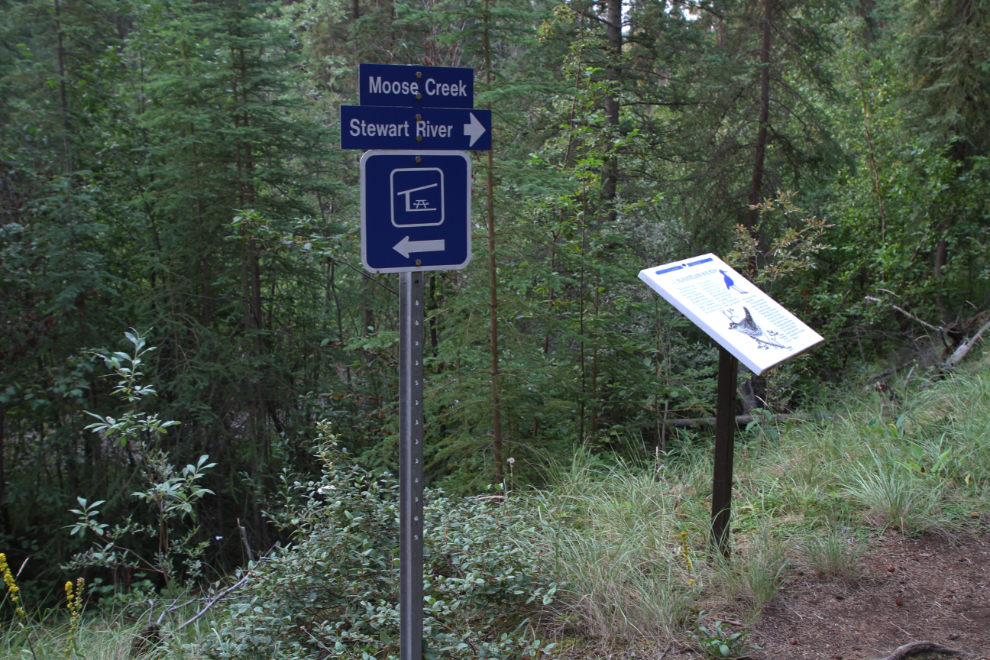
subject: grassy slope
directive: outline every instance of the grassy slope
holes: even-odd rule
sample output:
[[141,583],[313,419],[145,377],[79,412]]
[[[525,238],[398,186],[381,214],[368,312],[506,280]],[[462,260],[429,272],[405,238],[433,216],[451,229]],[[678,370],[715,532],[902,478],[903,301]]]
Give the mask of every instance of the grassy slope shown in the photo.
[[[708,611],[754,623],[790,571],[805,568],[842,578],[856,577],[858,556],[870,539],[883,532],[962,534],[975,516],[990,516],[990,366],[986,362],[971,374],[928,383],[915,381],[913,394],[900,404],[873,392],[856,398],[824,422],[751,428],[737,436],[732,528],[734,553],[731,563],[711,559],[706,549],[712,469],[710,442],[681,443],[673,452],[643,460],[640,465],[609,466],[583,453],[556,470],[552,490],[512,496],[532,504],[540,535],[523,541],[544,558],[550,577],[567,584],[565,595],[554,603],[542,623],[560,642],[558,651],[591,643],[613,645],[662,644],[674,638],[695,640],[696,645],[728,636],[713,629]],[[75,635],[75,646],[85,658],[126,658],[143,627],[91,615]],[[68,625],[52,619],[31,628],[28,636],[9,626],[0,640],[0,658],[31,657],[26,641],[30,635],[36,659],[65,657],[70,641]],[[174,640],[138,657],[177,658],[202,657]],[[188,629],[187,643],[211,632],[208,616]]]
[[914,392],[900,405],[874,392],[857,397],[823,423],[796,423],[783,427],[754,428],[737,436],[732,528],[734,553],[731,563],[711,559],[707,551],[712,465],[710,442],[699,442],[638,466],[608,467],[582,455],[557,473],[555,488],[543,494],[542,514],[556,519],[555,534],[543,543],[559,580],[569,583],[568,597],[555,620],[561,640],[597,638],[608,643],[663,641],[675,637],[717,638],[699,612],[717,611],[755,623],[790,571],[805,568],[842,578],[856,577],[857,559],[870,539],[887,531],[900,534],[961,534],[975,518],[990,515],[990,368],[986,363],[972,374],[928,383],[915,382]]

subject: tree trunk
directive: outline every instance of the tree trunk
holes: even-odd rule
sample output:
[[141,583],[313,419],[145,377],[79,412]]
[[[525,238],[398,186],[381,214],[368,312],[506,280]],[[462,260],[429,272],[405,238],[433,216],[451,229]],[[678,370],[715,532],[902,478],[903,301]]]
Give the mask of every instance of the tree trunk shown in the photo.
[[[746,226],[755,238],[755,230],[759,217],[759,211],[753,207],[760,203],[763,179],[769,117],[770,93],[770,63],[772,16],[773,0],[764,0],[764,9],[762,43],[760,51],[761,73],[758,130],[755,145],[754,162],[748,200],[751,207],[747,215]],[[751,264],[754,270],[756,264]]]
[[[933,275],[936,281],[942,278],[944,269],[948,262],[948,254],[949,238],[952,234],[957,217],[959,213],[955,208],[950,207],[943,222],[939,226],[940,239],[936,247],[934,262]],[[949,148],[946,155],[948,159],[956,164],[956,175],[957,179],[967,168],[967,148],[964,140],[956,140]],[[957,321],[957,314],[945,299],[943,286],[936,286],[936,303],[940,313],[943,326],[947,326]]]
[[[942,236],[936,247],[933,271],[935,281],[941,280],[943,268],[947,265],[948,252],[947,254],[948,242],[947,237],[951,230],[954,223],[951,215],[942,224],[939,228],[941,231]],[[936,286],[936,304],[941,317],[941,326],[947,326],[951,324],[955,321],[955,314],[950,308],[945,299],[942,286]]]
[[[772,34],[773,0],[763,0],[762,41],[760,52],[760,61],[761,65],[758,128],[754,149],[754,159],[748,199],[750,207],[747,214],[745,225],[753,238],[757,239],[757,226],[759,219],[759,211],[755,206],[761,202],[765,159],[768,132],[770,97],[771,38]],[[743,399],[744,413],[748,413],[759,405],[756,398],[757,376],[751,375],[743,384]],[[759,266],[755,252],[749,264],[750,270],[754,275]]]
[[[618,133],[620,110],[618,95],[618,87],[621,71],[620,62],[622,46],[622,0],[607,0],[606,15],[606,32],[609,59],[608,76],[613,86],[605,100],[605,107],[607,122],[610,132],[614,135]],[[602,223],[614,222],[616,218],[616,207],[618,168],[617,159],[610,146],[603,168],[601,198],[601,205],[597,218],[596,234],[600,232]],[[598,320],[600,297],[600,273],[595,273],[594,309],[590,389],[587,398],[590,409],[590,433],[593,437],[597,431],[599,423],[597,389],[599,364]]]
[[366,336],[370,333],[374,333],[375,319],[374,310],[373,306],[374,284],[370,276],[365,275],[362,280],[362,288],[361,315],[363,327],[361,332],[362,336]]
[[[432,356],[436,357],[437,355],[439,336],[435,314],[429,320],[429,333]],[[436,281],[438,277],[436,273],[432,273],[429,280],[430,300],[430,306],[427,311],[434,312],[438,309],[439,305],[437,298]]]
[[[203,215],[201,193],[202,189],[200,178],[198,149],[193,138],[192,143],[193,168],[195,191],[195,200],[197,223],[199,230],[201,245],[198,258],[200,268],[201,320],[203,326],[209,328],[212,324],[212,294],[210,284],[209,256],[210,250],[204,247],[209,245],[207,224]],[[195,136],[195,126],[190,121],[189,132],[191,137]]]
[[10,533],[10,525],[9,514],[5,499],[6,495],[5,486],[5,409],[4,403],[0,403],[0,524],[4,533]]
[[70,175],[73,169],[69,144],[69,132],[68,107],[65,77],[65,69],[63,39],[61,24],[60,4],[58,0],[53,0],[54,12],[55,16],[57,61],[59,82],[59,90],[62,130],[62,138],[64,153],[64,172]]
[[[621,73],[620,61],[622,49],[622,0],[607,0],[606,19],[606,34],[608,45],[608,56],[611,61],[608,70],[608,77],[614,86],[605,100],[605,111],[609,128],[615,132],[618,131],[620,112],[618,96],[618,85]],[[603,219],[612,223],[616,218],[615,203],[617,192],[618,164],[614,154],[610,154],[604,165],[601,198],[603,211],[598,215]]]
[[[584,317],[585,311],[585,278],[587,250],[587,215],[585,212],[582,216],[581,241],[581,257],[579,283],[579,298],[578,302],[579,320],[579,334],[580,394],[578,410],[579,416],[579,433],[578,444],[583,445],[585,441],[585,412],[587,393],[587,375],[585,355]],[[582,190],[582,198],[586,198],[586,194]]]

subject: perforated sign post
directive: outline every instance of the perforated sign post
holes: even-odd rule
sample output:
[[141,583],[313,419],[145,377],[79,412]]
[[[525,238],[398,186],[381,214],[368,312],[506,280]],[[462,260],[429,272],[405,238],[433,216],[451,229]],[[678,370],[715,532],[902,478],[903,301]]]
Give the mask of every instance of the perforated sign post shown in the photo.
[[471,259],[471,160],[461,149],[491,150],[491,111],[473,109],[473,69],[361,64],[360,69],[360,106],[341,106],[341,147],[345,149],[371,149],[361,157],[361,255],[364,268],[372,273],[399,273],[400,589],[400,660],[423,660],[423,444],[424,440],[423,375],[424,271],[464,269]]

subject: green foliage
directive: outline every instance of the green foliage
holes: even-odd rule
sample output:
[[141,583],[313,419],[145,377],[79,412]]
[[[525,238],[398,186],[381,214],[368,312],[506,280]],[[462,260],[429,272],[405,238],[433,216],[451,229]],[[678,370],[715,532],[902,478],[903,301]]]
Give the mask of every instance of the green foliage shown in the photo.
[[[617,466],[610,457],[583,449],[551,475],[553,488],[540,492],[510,491],[507,496],[453,498],[429,489],[425,509],[427,657],[537,657],[556,650],[542,640],[562,635],[579,644],[685,641],[707,658],[736,657],[748,651],[748,629],[775,600],[793,565],[810,567],[824,579],[855,579],[864,541],[875,537],[874,512],[862,494],[847,488],[850,462],[861,474],[911,479],[914,490],[936,498],[928,519],[929,531],[957,533],[973,511],[986,512],[990,475],[984,441],[990,403],[990,374],[985,367],[969,376],[951,376],[904,397],[896,419],[884,400],[851,396],[846,411],[817,422],[780,425],[778,437],[761,445],[740,442],[733,500],[731,561],[711,557],[708,546],[711,466],[710,443],[701,438],[679,444],[676,450]],[[279,547],[186,604],[188,618],[233,582],[243,582],[192,626],[168,625],[161,628],[159,652],[249,658],[389,657],[397,654],[397,485],[390,475],[362,470],[338,445],[328,423],[319,424],[321,478],[311,480],[285,472],[278,492],[282,505],[271,513],[294,539],[291,546]],[[94,658],[120,639],[84,617],[74,640]],[[69,641],[66,630],[53,623],[31,628],[32,638],[62,649]],[[954,463],[953,456],[974,457],[965,474]],[[9,636],[3,648],[19,650],[26,637]],[[153,612],[176,607],[157,600]],[[744,619],[744,627],[730,622],[729,613]],[[175,639],[183,631],[195,631],[195,637]],[[890,525],[885,533],[901,533],[900,525]]]
[[[753,233],[741,225],[736,225],[734,249],[727,257],[727,263],[739,270],[745,272],[770,295],[780,296],[774,285],[780,280],[782,284],[797,275],[816,268],[819,253],[833,248],[822,241],[828,229],[833,226],[822,219],[807,215],[805,211],[796,205],[793,191],[778,192],[755,206],[760,218]],[[761,249],[760,242],[752,237],[754,233],[773,236],[768,247]]]
[[[207,651],[216,657],[235,658],[398,657],[398,485],[388,473],[377,476],[357,466],[338,446],[327,422],[320,423],[322,478],[313,482],[283,481],[289,504],[278,519],[293,530],[294,544],[274,551],[249,569],[253,580],[217,624],[214,638],[205,641]],[[427,657],[474,658],[515,657],[522,653],[538,656],[553,647],[540,641],[532,616],[554,601],[557,585],[545,579],[541,556],[528,553],[520,540],[543,534],[543,527],[510,500],[502,504],[489,498],[450,498],[432,489],[424,495],[424,653]]]
[[[0,536],[15,564],[31,555],[22,583],[45,594],[64,579],[57,569],[83,548],[68,511],[80,492],[99,504],[100,519],[158,527],[158,511],[174,506],[170,543],[199,527],[204,575],[219,577],[255,551],[289,539],[271,523],[283,472],[305,483],[321,470],[312,456],[315,419],[331,419],[362,467],[379,473],[396,465],[396,313],[394,277],[360,271],[357,154],[336,149],[339,104],[355,102],[358,62],[475,67],[477,105],[493,104],[493,165],[476,161],[475,221],[492,205],[496,227],[489,255],[480,234],[468,269],[429,275],[426,348],[427,480],[457,496],[482,491],[496,473],[492,391],[499,392],[503,459],[513,458],[510,489],[546,484],[546,466],[585,452],[606,464],[657,452],[691,492],[701,492],[710,472],[703,433],[672,431],[664,422],[713,412],[714,345],[635,278],[643,267],[706,251],[731,252],[734,225],[747,226],[742,262],[755,255],[760,283],[828,341],[769,376],[752,454],[781,452],[786,429],[768,420],[769,411],[809,405],[825,383],[847,384],[900,350],[925,353],[914,377],[962,338],[990,300],[990,167],[986,113],[986,2],[866,3],[726,0],[690,12],[684,3],[625,3],[618,49],[604,19],[606,3],[503,0],[455,2],[309,0],[278,5],[252,0],[113,2],[50,0],[0,0],[0,349]],[[985,484],[983,449],[959,438],[982,431],[975,422],[944,421],[938,434],[888,436],[887,411],[867,427],[887,470],[953,494],[936,508],[970,505]],[[835,445],[804,438],[826,461],[800,459],[753,507],[834,517],[858,515],[873,506],[847,492]],[[156,328],[154,354],[139,347],[140,366],[104,347],[126,327]],[[99,354],[110,367],[152,373],[158,396],[99,378]],[[829,433],[872,475],[880,473],[837,424]],[[156,542],[143,533],[120,542],[158,565]],[[630,548],[616,569],[641,586],[668,577],[638,574]],[[597,594],[618,588],[589,561],[580,562]],[[492,290],[499,335],[495,388],[489,340]],[[601,538],[569,540],[574,556],[597,556]],[[631,621],[678,609],[678,591],[675,598],[645,607]],[[164,490],[132,498],[141,471]],[[767,7],[773,29],[765,66],[760,36]],[[128,576],[104,574],[99,589],[128,589]],[[767,120],[761,119],[763,72],[768,72]],[[134,456],[144,442],[155,444],[139,469]]]
[[[170,463],[168,453],[160,449],[161,436],[175,421],[160,422],[157,415],[148,416],[143,411],[129,410],[118,420],[88,412],[100,421],[86,428],[107,438],[119,433],[119,444],[142,457],[145,490],[134,492],[130,496],[145,504],[153,522],[147,525],[129,516],[122,524],[109,525],[98,521],[99,507],[104,501],[89,502],[81,497],[76,497],[81,509],[70,510],[79,518],[71,528],[71,535],[83,537],[90,531],[97,537],[94,546],[86,552],[75,555],[64,568],[74,570],[96,567],[113,571],[134,569],[154,572],[161,576],[168,594],[179,588],[176,561],[184,556],[185,570],[182,579],[193,580],[203,577],[202,557],[210,541],[197,541],[201,531],[195,524],[196,506],[203,496],[215,494],[198,483],[216,463],[207,463],[208,456],[202,455],[197,462],[179,470]],[[142,385],[140,367],[142,356],[154,350],[139,332],[124,333],[133,346],[133,354],[117,352],[110,356],[99,355],[120,379],[113,393],[136,407],[142,399],[156,394],[151,385]],[[127,544],[130,537],[141,536],[157,540],[158,547],[153,559],[148,559]]]
[[748,647],[746,640],[750,631],[743,630],[733,632],[724,621],[718,620],[709,625],[702,625],[704,612],[698,614],[698,622],[686,632],[698,651],[706,658],[736,658],[745,655],[748,648],[760,649],[758,646]]
[[[142,385],[140,379],[143,373],[138,370],[146,354],[154,351],[156,347],[146,347],[146,339],[138,331],[126,332],[125,336],[133,346],[133,354],[118,351],[109,356],[95,354],[104,361],[105,366],[121,378],[111,392],[120,399],[135,406],[145,397],[158,395],[151,385]],[[117,436],[117,440],[122,447],[126,447],[132,440],[140,445],[158,440],[157,436],[166,433],[166,428],[180,424],[176,420],[160,421],[157,414],[149,415],[144,411],[128,410],[118,419],[103,416],[87,411],[89,415],[100,421],[89,425],[85,429],[109,438]]]
[[990,51],[990,5],[984,1],[966,2],[957,0],[933,5],[918,0],[900,5],[896,14],[901,22],[903,36],[901,40],[903,65],[910,84],[911,94],[906,100],[911,111],[924,121],[921,134],[930,136],[937,149],[951,148],[951,144],[958,141],[966,152],[988,155],[990,148],[990,101],[985,92],[990,74],[986,66],[987,55]]
[[[843,45],[834,63],[840,89],[851,102],[834,107],[841,122],[836,133],[851,159],[831,187],[827,213],[836,226],[829,242],[838,249],[826,256],[809,286],[811,304],[828,324],[825,331],[858,342],[860,360],[900,348],[925,332],[922,325],[893,309],[895,305],[934,326],[965,326],[968,317],[985,307],[990,295],[986,274],[987,234],[982,230],[987,218],[986,133],[979,97],[967,96],[971,85],[983,85],[986,74],[972,59],[986,44],[978,26],[985,21],[986,9],[952,1],[935,7],[914,3],[877,3],[875,12],[862,16],[848,16],[834,32]],[[846,360],[839,353],[831,358],[840,367]]]

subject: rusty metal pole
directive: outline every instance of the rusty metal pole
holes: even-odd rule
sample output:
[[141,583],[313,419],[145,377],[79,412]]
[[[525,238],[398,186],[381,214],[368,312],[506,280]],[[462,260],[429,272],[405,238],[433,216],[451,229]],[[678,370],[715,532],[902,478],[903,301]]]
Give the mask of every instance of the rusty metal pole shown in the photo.
[[712,552],[720,552],[726,559],[730,559],[731,549],[729,540],[734,440],[736,383],[738,360],[725,349],[720,347],[717,389],[712,510],[710,548]]

